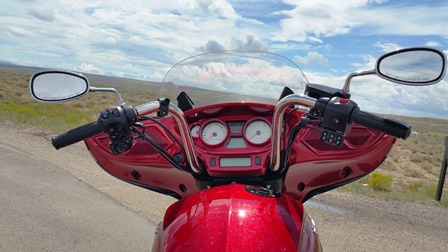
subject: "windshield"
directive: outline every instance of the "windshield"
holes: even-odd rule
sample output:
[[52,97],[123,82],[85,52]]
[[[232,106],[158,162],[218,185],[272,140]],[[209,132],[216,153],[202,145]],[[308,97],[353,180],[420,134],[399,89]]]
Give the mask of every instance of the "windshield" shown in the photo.
[[211,103],[234,101],[276,102],[280,96],[284,88],[288,87],[295,93],[303,93],[304,88],[308,82],[304,74],[297,65],[285,57],[272,53],[256,51],[221,51],[217,52],[207,53],[188,58],[178,63],[170,69],[163,79],[163,83],[158,97],[166,97],[175,102],[178,95],[183,91],[189,96],[195,105],[203,105]]

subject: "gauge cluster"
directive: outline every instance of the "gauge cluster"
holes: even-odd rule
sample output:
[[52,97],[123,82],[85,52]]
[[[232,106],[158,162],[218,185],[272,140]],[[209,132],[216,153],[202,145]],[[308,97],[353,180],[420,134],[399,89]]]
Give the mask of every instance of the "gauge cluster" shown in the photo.
[[[263,107],[256,104],[251,106],[247,104],[238,104],[219,107],[221,110],[212,114],[202,112],[205,110],[190,111],[186,114],[186,118],[189,123],[189,129],[193,141],[195,152],[199,161],[204,167],[209,175],[215,177],[242,177],[261,176],[265,174],[269,166],[270,154],[271,153],[272,121],[274,107]],[[287,133],[288,130],[288,123],[284,128]]]
[[199,140],[204,144],[208,146],[220,146],[225,145],[225,147],[229,149],[242,148],[246,148],[248,144],[257,146],[266,144],[270,142],[271,135],[272,131],[270,122],[260,117],[259,117],[248,120],[237,120],[225,121],[217,119],[211,119],[201,123],[195,123],[190,126],[190,132],[192,137]]

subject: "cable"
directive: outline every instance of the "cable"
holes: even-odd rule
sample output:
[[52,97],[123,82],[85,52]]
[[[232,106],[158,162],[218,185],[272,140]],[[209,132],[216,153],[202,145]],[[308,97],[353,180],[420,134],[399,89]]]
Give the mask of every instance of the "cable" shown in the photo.
[[290,117],[294,111],[298,110],[298,108],[294,108],[290,110],[286,116],[283,122],[282,128],[283,134],[283,140],[284,138],[283,144],[283,148],[285,151],[286,147],[286,124]]
[[170,155],[170,154],[165,151],[160,145],[147,135],[145,134],[141,131],[134,127],[131,127],[132,131],[139,135],[140,137],[150,143],[163,158],[176,168],[182,171],[190,172],[175,161]]
[[173,139],[179,146],[183,151],[185,154],[186,152],[184,146],[182,145],[170,130],[164,125],[157,120],[151,117],[144,116],[139,118],[142,120],[149,120],[157,124],[165,130]]

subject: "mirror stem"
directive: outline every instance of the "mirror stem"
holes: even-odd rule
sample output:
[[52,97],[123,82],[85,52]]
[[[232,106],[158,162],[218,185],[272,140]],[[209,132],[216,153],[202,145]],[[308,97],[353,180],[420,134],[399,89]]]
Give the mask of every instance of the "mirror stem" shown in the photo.
[[124,100],[122,98],[120,93],[114,88],[102,88],[90,87],[89,91],[92,92],[112,92],[116,94],[117,95],[121,106],[124,106],[125,104]]
[[362,71],[358,71],[354,73],[351,73],[346,79],[345,84],[343,88],[343,92],[345,93],[349,93],[350,89],[350,86],[351,80],[353,77],[369,75],[375,75],[376,73],[376,72],[373,68],[372,70]]

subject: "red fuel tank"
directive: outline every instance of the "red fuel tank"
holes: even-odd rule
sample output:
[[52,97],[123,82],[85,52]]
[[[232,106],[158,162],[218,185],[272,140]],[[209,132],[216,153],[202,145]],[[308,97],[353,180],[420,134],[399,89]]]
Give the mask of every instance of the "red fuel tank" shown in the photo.
[[158,228],[152,251],[299,251],[321,251],[320,244],[314,226],[314,222],[306,215],[302,204],[289,196],[280,194],[274,194],[265,188],[236,184],[232,184],[212,188],[198,192],[171,205],[166,212],[164,220]]

